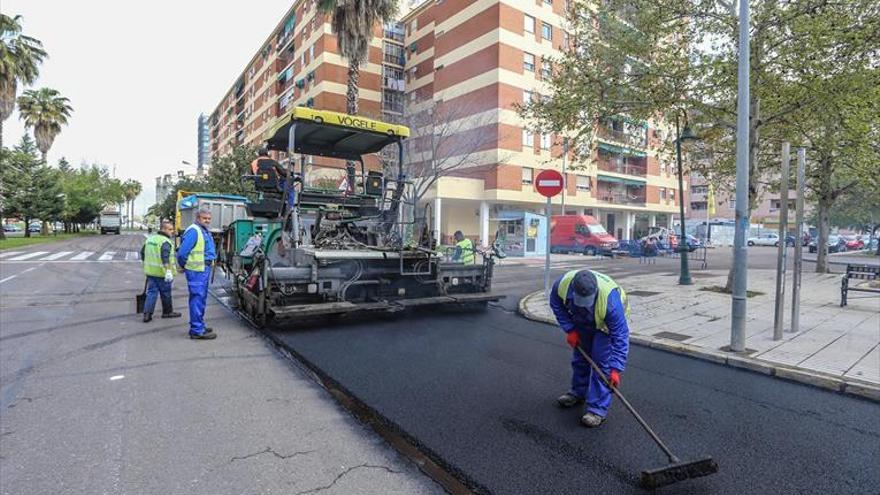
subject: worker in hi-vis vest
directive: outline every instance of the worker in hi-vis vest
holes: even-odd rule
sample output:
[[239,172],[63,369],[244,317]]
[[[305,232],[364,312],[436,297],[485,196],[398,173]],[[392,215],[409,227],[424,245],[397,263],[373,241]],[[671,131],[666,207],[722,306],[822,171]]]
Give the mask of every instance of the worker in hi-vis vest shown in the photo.
[[625,368],[629,345],[629,331],[627,322],[628,306],[626,293],[615,281],[605,274],[585,269],[569,271],[555,282],[550,293],[549,303],[561,328],[566,334],[566,341],[573,348],[571,389],[556,400],[560,407],[567,408],[586,402],[586,410],[580,421],[586,427],[598,427],[605,420],[611,401],[612,392],[599,376],[593,372],[589,363],[576,349],[578,345],[592,358],[614,387],[619,386],[621,374]]
[[196,216],[196,221],[186,229],[182,237],[177,256],[178,265],[183,269],[187,280],[189,295],[190,338],[207,340],[214,339],[218,336],[211,328],[204,325],[204,317],[210,279],[211,267],[216,257],[215,245],[209,229],[212,215],[210,210],[206,208],[200,208]]
[[475,259],[476,247],[473,241],[466,238],[460,230],[454,233],[455,249],[452,258],[453,261],[460,261],[465,264],[475,264]]
[[151,322],[158,296],[161,296],[162,308],[161,318],[173,318],[180,317],[181,313],[173,311],[172,297],[171,293],[173,280],[176,273],[175,267],[176,263],[173,244],[171,238],[174,234],[174,227],[171,221],[162,221],[160,229],[158,233],[148,236],[140,252],[144,272],[147,278],[147,286],[143,317],[144,322]]

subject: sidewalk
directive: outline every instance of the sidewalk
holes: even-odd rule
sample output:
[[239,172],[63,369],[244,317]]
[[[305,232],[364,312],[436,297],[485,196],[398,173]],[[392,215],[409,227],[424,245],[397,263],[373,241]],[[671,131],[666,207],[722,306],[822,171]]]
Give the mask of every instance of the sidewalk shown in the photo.
[[[799,333],[785,332],[782,341],[773,341],[775,270],[749,270],[749,290],[764,293],[748,299],[746,353],[725,352],[722,348],[730,344],[731,300],[729,295],[700,289],[725,285],[727,272],[719,270],[695,272],[694,285],[679,287],[677,274],[654,274],[629,277],[619,282],[629,293],[631,342],[746,369],[880,401],[880,299],[874,295],[849,300],[848,307],[840,308],[840,275],[803,272]],[[527,318],[556,325],[542,290],[523,297],[519,305],[519,312]],[[791,292],[790,281],[786,290],[785,327],[790,328]]]

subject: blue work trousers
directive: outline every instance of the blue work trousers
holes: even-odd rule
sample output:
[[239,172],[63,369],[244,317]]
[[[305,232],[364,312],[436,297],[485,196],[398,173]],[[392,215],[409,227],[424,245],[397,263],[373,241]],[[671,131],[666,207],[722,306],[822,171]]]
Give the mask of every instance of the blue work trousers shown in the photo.
[[189,294],[189,302],[190,334],[197,335],[202,335],[205,331],[204,317],[206,306],[208,291],[210,272],[210,265],[206,265],[205,270],[200,272],[199,271],[185,270]]
[[[570,393],[580,398],[584,398],[586,403],[586,411],[605,417],[611,402],[612,393],[599,376],[594,373],[588,361],[582,356],[578,350],[574,349],[571,363],[572,369],[572,381]],[[572,330],[579,332],[580,345],[599,367],[607,377],[612,369],[607,365],[612,353],[611,341],[608,335],[598,330]]]
[[[287,196],[286,201],[289,209],[293,209],[296,203],[296,197],[295,184],[291,181],[290,187],[287,192]],[[279,191],[283,193],[286,183],[286,179],[281,179],[278,184],[279,184]]]
[[153,313],[157,302],[157,298],[161,295],[163,315],[172,311],[172,295],[171,297],[172,286],[172,282],[166,282],[163,277],[147,276],[147,286],[145,303],[144,308],[144,313]]

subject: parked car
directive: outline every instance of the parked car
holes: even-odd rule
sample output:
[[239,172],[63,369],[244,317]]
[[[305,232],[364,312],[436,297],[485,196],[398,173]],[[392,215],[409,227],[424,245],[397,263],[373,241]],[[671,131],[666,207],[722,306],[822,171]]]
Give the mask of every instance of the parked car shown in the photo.
[[41,224],[37,222],[32,222],[28,227],[28,232],[34,233],[38,233],[41,232]]
[[600,254],[607,255],[612,255],[619,245],[617,239],[607,232],[598,220],[591,216],[585,215],[554,215],[551,219],[550,233],[551,239],[551,252],[575,252],[590,255]]
[[3,225],[3,231],[6,232],[21,232],[22,230],[19,226],[12,224],[5,224],[7,225]]
[[[833,253],[840,252],[845,250],[845,242],[841,236],[835,235],[830,235],[827,242],[828,250],[829,253]],[[813,239],[810,243],[808,248],[810,253],[817,253],[817,241]]]
[[795,245],[795,239],[794,235],[788,234],[786,236],[786,246],[790,247],[794,247]]
[[845,247],[847,251],[859,250],[865,248],[865,243],[860,236],[845,236]]
[[775,233],[770,232],[766,233],[763,233],[753,237],[748,238],[747,243],[748,246],[777,246],[779,241],[779,236]]
[[686,242],[689,252],[692,252],[699,248],[703,247],[703,243],[697,238],[691,235],[687,235]]

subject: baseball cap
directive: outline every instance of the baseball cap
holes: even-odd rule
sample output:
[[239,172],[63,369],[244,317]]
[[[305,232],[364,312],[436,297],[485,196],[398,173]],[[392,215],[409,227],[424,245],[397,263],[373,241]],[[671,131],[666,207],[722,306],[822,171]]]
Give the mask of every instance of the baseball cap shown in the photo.
[[597,282],[595,276],[588,270],[581,270],[573,279],[571,285],[572,290],[571,293],[573,303],[577,306],[586,308],[593,307],[598,290]]

